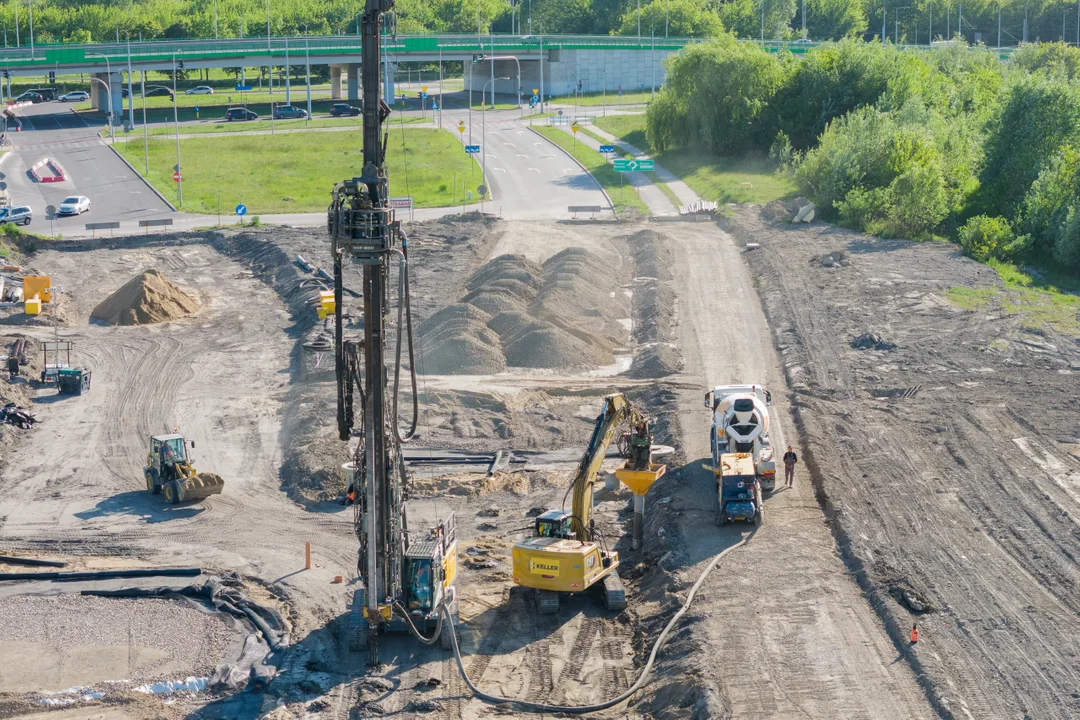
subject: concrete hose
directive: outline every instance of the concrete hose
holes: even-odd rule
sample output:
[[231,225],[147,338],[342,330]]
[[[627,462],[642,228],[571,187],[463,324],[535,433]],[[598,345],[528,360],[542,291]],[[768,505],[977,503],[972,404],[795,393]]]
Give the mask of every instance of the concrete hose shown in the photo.
[[[459,647],[452,617],[444,604],[439,605],[440,619],[450,623],[452,645],[458,669],[470,690],[478,698],[495,703],[512,703],[529,712],[559,712],[577,714],[596,712],[610,708],[630,698],[643,686],[653,666],[659,651],[665,643],[670,632],[690,607],[700,587],[711,572],[728,553],[749,543],[757,531],[756,526],[744,539],[716,555],[697,579],[691,588],[682,606],[669,621],[653,644],[648,660],[635,682],[629,689],[613,699],[592,705],[576,706],[552,705],[492,695],[481,691],[469,677],[465,669]],[[413,627],[413,633],[419,636]],[[435,639],[440,635],[436,632]]]

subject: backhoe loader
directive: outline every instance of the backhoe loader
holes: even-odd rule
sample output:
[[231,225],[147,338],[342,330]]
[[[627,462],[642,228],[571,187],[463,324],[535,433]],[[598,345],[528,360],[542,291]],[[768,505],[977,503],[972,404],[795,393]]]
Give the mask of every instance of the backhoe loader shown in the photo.
[[[224,481],[220,476],[212,473],[197,473],[193,463],[187,452],[187,447],[183,435],[173,434],[152,436],[144,472],[147,489],[153,496],[164,492],[166,501],[173,505],[190,500],[203,498],[222,492]],[[190,445],[194,449],[194,441]]]
[[625,421],[630,424],[630,438],[626,444],[629,460],[615,473],[622,481],[640,482],[645,476],[653,481],[665,472],[666,466],[652,463],[648,417],[620,393],[606,397],[588,446],[581,459],[574,478],[572,509],[568,513],[564,509],[550,510],[537,517],[533,536],[517,543],[512,550],[514,583],[537,590],[538,609],[544,615],[558,612],[560,593],[578,593],[599,585],[603,588],[607,609],[620,611],[626,607],[625,590],[618,574],[619,554],[607,547],[590,516],[593,504],[593,490],[608,448],[618,426]]

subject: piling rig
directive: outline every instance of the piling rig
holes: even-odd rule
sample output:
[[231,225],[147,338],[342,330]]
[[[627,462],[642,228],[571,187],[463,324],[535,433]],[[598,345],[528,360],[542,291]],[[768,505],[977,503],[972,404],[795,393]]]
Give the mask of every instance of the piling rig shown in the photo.
[[[385,160],[387,139],[382,127],[392,111],[380,97],[380,39],[384,25],[392,25],[393,0],[367,0],[362,17],[363,162],[360,175],[336,184],[327,216],[334,261],[335,325],[335,365],[337,384],[337,416],[340,440],[348,442],[355,436],[359,438],[353,457],[354,527],[359,542],[358,571],[361,587],[354,592],[350,623],[350,649],[368,649],[368,664],[377,665],[379,631],[409,629],[423,642],[434,643],[443,633],[439,607],[443,605],[456,615],[456,542],[453,516],[410,538],[406,513],[407,479],[400,446],[414,435],[418,416],[408,276],[408,240],[388,203],[388,174]],[[346,263],[359,265],[363,279],[363,339],[343,337],[343,277]],[[392,394],[388,392],[385,335],[390,307],[390,271],[398,260],[397,343]],[[403,435],[399,428],[397,411],[403,337],[407,336],[413,400],[411,429]],[[360,397],[360,414],[353,413],[354,396]],[[423,631],[435,629],[428,638]]]

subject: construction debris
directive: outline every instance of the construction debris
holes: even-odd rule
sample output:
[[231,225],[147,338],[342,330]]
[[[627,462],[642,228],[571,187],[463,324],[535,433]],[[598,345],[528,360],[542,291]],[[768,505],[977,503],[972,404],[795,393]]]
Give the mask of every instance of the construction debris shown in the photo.
[[10,424],[15,425],[23,429],[29,430],[38,420],[34,414],[22,407],[18,406],[13,402],[9,402],[0,409],[0,425],[5,424]]
[[149,269],[130,281],[95,307],[91,314],[93,319],[107,325],[142,325],[169,321],[192,315],[198,311],[200,306],[198,301],[184,292],[156,269]]

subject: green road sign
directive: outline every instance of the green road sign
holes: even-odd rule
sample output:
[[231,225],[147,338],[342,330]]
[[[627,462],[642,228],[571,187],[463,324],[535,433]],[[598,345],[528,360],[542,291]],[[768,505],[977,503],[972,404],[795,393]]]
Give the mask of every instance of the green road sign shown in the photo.
[[650,159],[629,160],[625,159],[616,159],[614,162],[614,170],[617,172],[650,172],[654,170],[654,161]]

